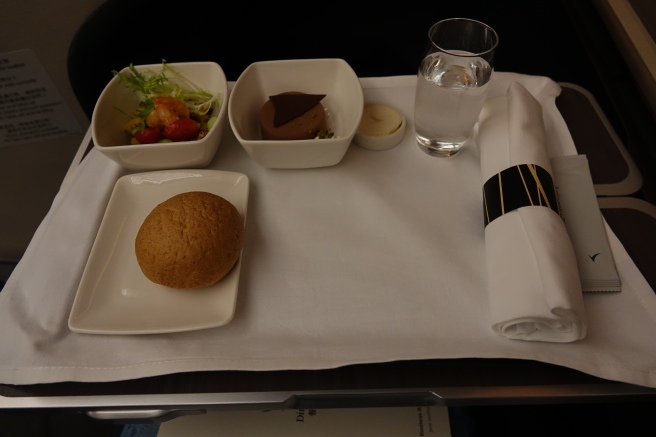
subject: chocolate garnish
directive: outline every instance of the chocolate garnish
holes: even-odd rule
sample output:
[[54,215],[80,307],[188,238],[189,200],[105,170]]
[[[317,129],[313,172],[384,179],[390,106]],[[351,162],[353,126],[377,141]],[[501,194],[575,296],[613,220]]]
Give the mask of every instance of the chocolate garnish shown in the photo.
[[274,114],[274,126],[277,127],[286,123],[308,111],[319,103],[325,96],[325,94],[308,94],[296,92],[287,92],[269,97],[275,109]]

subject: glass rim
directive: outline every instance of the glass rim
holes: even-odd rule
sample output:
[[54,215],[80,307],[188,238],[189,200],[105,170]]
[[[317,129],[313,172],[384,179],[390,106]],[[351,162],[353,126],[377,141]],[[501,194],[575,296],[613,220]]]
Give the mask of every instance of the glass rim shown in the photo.
[[[428,30],[428,38],[432,45],[441,51],[455,56],[464,57],[482,57],[494,51],[498,45],[499,39],[497,32],[489,25],[478,20],[468,18],[456,17],[454,18],[447,18],[434,23]],[[475,53],[467,54],[457,53],[452,50],[446,49],[436,43],[431,36],[435,27],[446,22],[454,22],[457,21],[468,22],[477,24],[490,31],[494,38],[494,43],[489,49]]]

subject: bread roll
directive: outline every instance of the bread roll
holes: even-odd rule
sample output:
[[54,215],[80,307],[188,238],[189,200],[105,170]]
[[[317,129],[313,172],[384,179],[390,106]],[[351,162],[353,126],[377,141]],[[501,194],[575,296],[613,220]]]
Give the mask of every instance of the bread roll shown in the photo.
[[138,263],[145,276],[154,283],[177,289],[191,289],[209,286],[219,281],[233,268],[240,256],[243,245],[245,231],[243,219],[234,205],[222,197],[208,192],[194,191],[176,195],[156,206],[145,219],[138,232],[135,241],[135,251]]

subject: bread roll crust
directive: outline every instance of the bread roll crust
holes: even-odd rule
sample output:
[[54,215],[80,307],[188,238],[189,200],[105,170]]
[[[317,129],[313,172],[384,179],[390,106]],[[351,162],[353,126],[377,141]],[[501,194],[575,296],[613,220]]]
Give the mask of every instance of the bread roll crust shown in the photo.
[[151,211],[142,224],[135,239],[135,251],[140,268],[146,277],[154,283],[177,289],[190,289],[206,287],[217,282],[227,275],[239,259],[243,246],[245,232],[243,219],[234,205],[222,197],[208,192],[194,191],[176,195],[159,204]]

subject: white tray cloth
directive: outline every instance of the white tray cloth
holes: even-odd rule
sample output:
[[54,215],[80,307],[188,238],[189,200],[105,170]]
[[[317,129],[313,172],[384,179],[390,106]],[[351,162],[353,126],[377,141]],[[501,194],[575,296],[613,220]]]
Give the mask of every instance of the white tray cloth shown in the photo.
[[[384,152],[365,150],[352,143],[343,161],[334,167],[303,170],[272,170],[259,167],[228,133],[211,168],[247,173],[251,183],[246,238],[236,313],[232,322],[222,327],[185,333],[133,336],[107,336],[72,333],[66,323],[84,266],[114,183],[125,171],[94,150],[68,177],[22,259],[0,295],[0,383],[25,384],[65,381],[110,381],[197,370],[235,370],[321,369],[351,364],[408,359],[489,357],[531,359],[565,366],[608,379],[656,387],[656,296],[609,228],[610,241],[622,283],[622,293],[584,296],[589,331],[584,340],[566,344],[517,341],[501,337],[490,328],[486,283],[481,174],[477,146],[472,143],[451,160],[426,157],[415,145],[412,121],[415,77],[362,78],[366,99],[384,102],[401,109],[409,123],[403,143]],[[560,87],[548,78],[495,72],[489,98],[504,94],[511,80],[519,80],[543,105],[548,145],[552,156],[577,153],[565,124],[554,104]]]

